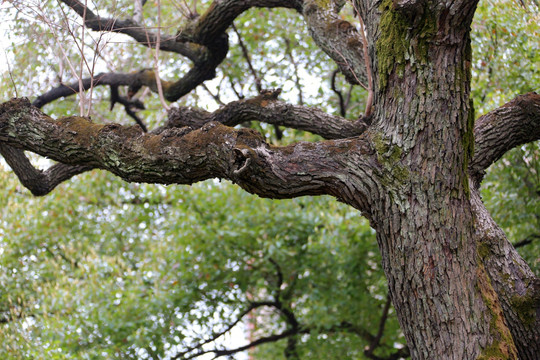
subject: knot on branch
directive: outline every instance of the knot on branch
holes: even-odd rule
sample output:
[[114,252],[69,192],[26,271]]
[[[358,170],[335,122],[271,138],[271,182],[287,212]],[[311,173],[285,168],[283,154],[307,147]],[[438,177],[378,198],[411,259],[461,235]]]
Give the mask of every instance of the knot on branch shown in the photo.
[[423,12],[423,8],[425,1],[423,0],[393,0],[393,5],[394,9],[401,12],[406,15],[411,16],[415,14],[422,14]]
[[527,115],[531,116],[536,114],[539,112],[540,106],[537,105],[540,103],[540,95],[535,92],[531,92],[529,93],[517,96],[514,100],[502,106],[503,107],[519,106],[523,111]]
[[233,167],[234,169],[232,172],[234,176],[237,176],[243,173],[251,163],[251,158],[247,156],[249,155],[249,150],[244,148],[245,149],[240,149],[236,148],[232,150],[234,151]]
[[251,99],[247,100],[246,99],[246,104],[250,104],[257,105],[263,107],[267,106],[270,102],[276,101],[282,90],[282,89],[278,88],[276,89],[264,89],[260,91],[259,95]]
[[179,108],[173,107],[168,111],[168,119],[165,125],[165,128],[181,127],[188,126],[195,128],[202,127],[206,123],[211,120],[211,114],[204,110],[196,108],[188,107],[183,107]]

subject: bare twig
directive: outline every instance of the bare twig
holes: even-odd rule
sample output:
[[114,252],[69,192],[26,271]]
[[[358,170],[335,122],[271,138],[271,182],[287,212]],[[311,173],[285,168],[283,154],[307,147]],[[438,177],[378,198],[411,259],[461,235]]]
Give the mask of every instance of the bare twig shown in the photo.
[[[366,101],[366,106],[364,116],[367,117],[372,114],[372,106],[374,98],[373,81],[373,76],[371,67],[370,62],[370,58],[368,53],[367,42],[365,31],[364,22],[357,8],[356,10],[360,24],[360,31],[363,41],[362,40],[363,47],[364,57],[366,68],[366,72],[368,83],[368,97]],[[356,4],[354,1],[353,4],[356,8]]]
[[243,56],[245,59],[247,63],[254,80],[257,92],[259,93],[263,90],[262,88],[261,79],[257,72],[253,66],[249,53],[242,39],[241,35],[238,30],[234,24],[232,24],[232,26],[233,30],[237,36],[242,52]]
[[[85,36],[85,25],[87,5],[87,0],[85,0],[84,4],[84,8],[82,18],[82,27],[81,44],[79,48],[81,57],[79,67],[79,74],[78,78],[79,82],[79,92],[81,95],[81,100],[86,98],[85,93],[83,90],[83,86],[82,82],[83,76],[83,68],[85,61],[84,49],[85,43],[84,44]],[[84,116],[84,105],[85,105],[84,101],[80,101],[80,116]],[[91,90],[93,87],[91,84]],[[89,111],[89,105],[88,108]]]
[[209,95],[220,105],[226,105],[221,99],[219,96],[219,91],[218,94],[216,94],[212,93],[212,92],[203,82],[202,86]]
[[338,72],[339,74],[339,69],[337,69],[332,72],[331,79],[331,88],[338,97],[339,101],[340,110],[340,114],[343,118],[346,114],[346,112],[347,108],[341,90],[337,89],[336,84],[336,79]]
[[161,26],[161,1],[159,0],[157,1],[158,21],[158,30],[156,34],[156,40],[154,56],[154,71],[159,98],[162,105],[165,110],[170,110],[170,106],[166,102],[163,93],[163,89],[160,77],[159,76],[159,60],[160,38],[161,32],[160,34]]
[[300,79],[298,66],[297,63],[294,58],[290,45],[290,40],[286,38],[285,39],[286,47],[286,51],[290,59],[293,66],[295,77],[295,85],[298,91],[298,99],[299,105],[304,105],[303,97],[303,93]]
[[7,65],[10,78],[10,82],[11,81],[15,92],[15,96],[18,97],[19,97],[16,83],[14,82],[13,75],[11,69],[9,60],[7,56],[7,53],[5,52],[6,63]]

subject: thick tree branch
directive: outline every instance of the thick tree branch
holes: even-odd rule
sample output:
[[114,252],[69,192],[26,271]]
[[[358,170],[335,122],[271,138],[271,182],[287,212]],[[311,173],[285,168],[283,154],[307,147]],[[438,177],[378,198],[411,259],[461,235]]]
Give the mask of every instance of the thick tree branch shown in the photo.
[[213,79],[216,75],[216,68],[225,58],[229,50],[228,43],[228,37],[225,32],[214,38],[212,43],[207,44],[207,51],[200,61],[196,62],[193,68],[188,71],[182,78],[177,81],[172,83],[164,81],[163,86],[165,97],[168,101],[175,101],[179,99],[190,92],[205,81]]
[[519,96],[505,105],[482,116],[476,122],[474,131],[475,139],[475,143],[474,156],[469,166],[469,170],[472,176],[479,180],[482,178],[485,170],[505,153],[513,148],[522,144],[540,139],[540,96],[534,92]]
[[[224,45],[223,50],[225,51],[216,58],[212,58],[194,67],[180,79],[176,82],[161,80],[165,97],[169,101],[175,101],[187,94],[206,80],[213,78],[215,75],[215,69],[224,58],[228,47]],[[149,69],[144,69],[138,72],[126,74],[116,73],[102,73],[97,75],[93,78],[86,78],[81,80],[82,88],[85,92],[92,87],[103,85],[108,85],[112,87],[125,86],[129,86],[128,96],[131,98],[141,87],[145,86],[155,93],[158,93],[155,74],[153,70]],[[33,102],[33,105],[40,108],[49,103],[62,97],[73,95],[79,92],[80,86],[79,81],[68,84],[62,84],[37,97]],[[143,104],[139,102],[133,102],[129,107],[140,108]],[[117,98],[116,101],[121,102]]]
[[318,109],[314,108],[290,104],[276,100],[280,91],[265,91],[256,98],[232,102],[212,113],[199,109],[185,107],[181,108],[173,108],[169,113],[169,121],[164,128],[189,126],[193,128],[199,128],[210,122],[218,122],[228,126],[232,126],[249,121],[258,121],[306,131],[319,135],[327,139],[335,139],[351,137],[360,135],[368,128],[368,124],[362,119],[352,121],[341,117],[330,115]]
[[[83,90],[87,91],[93,86],[108,85],[112,87],[124,86],[135,87],[147,86],[151,88],[155,88],[155,79],[151,78],[142,72],[135,73],[126,74],[116,73],[101,73],[91,78],[86,78],[82,80]],[[73,95],[79,92],[79,81],[68,84],[62,84],[37,97],[31,104],[39,108],[60,98]]]
[[291,8],[300,11],[302,4],[302,0],[223,0],[219,1],[214,1],[203,15],[197,19],[195,24],[186,28],[180,29],[178,35],[178,41],[188,41],[207,46],[213,43],[217,37],[224,33],[237,17],[245,11],[254,7],[260,7],[271,8],[278,7]]
[[536,278],[528,266],[507,239],[503,231],[495,222],[484,205],[477,189],[473,188],[471,192],[471,202],[475,216],[475,239],[482,262],[501,304],[506,321],[511,324],[510,330],[520,358],[527,359],[533,359],[540,350],[540,279]]
[[344,2],[334,1],[328,1],[322,2],[314,0],[306,0],[304,3],[303,14],[312,37],[321,49],[332,58],[346,78],[351,84],[363,84],[367,88],[366,66],[362,37],[354,26],[348,22],[340,18],[338,13]]
[[[130,36],[139,43],[145,46],[152,48],[155,46],[157,37],[155,33],[149,31],[142,25],[130,19],[118,19],[102,18],[93,13],[89,8],[85,8],[84,4],[76,0],[60,0],[71,8],[81,16],[85,15],[85,26],[95,31],[103,32],[104,31],[121,33]],[[197,61],[201,55],[201,47],[195,44],[185,43],[180,43],[176,41],[176,36],[172,35],[161,35],[160,50],[172,52],[180,54],[188,58],[193,61]]]
[[[214,78],[216,68],[224,59],[228,51],[228,38],[224,31],[212,34],[212,38],[205,41],[203,48],[192,41],[187,43],[185,37],[162,36],[147,32],[144,28],[130,20],[123,21],[111,19],[101,19],[77,0],[62,0],[82,17],[84,15],[86,26],[97,31],[115,31],[125,33],[131,36],[141,43],[149,47],[155,47],[159,37],[160,49],[169,51],[178,50],[176,52],[189,58],[194,62],[194,66],[185,75],[175,82],[162,81],[165,98],[169,101],[175,101],[192,91],[196,87],[205,81]],[[136,78],[144,80],[139,87],[144,85],[150,87],[154,92],[158,92],[153,71],[149,70],[142,70]],[[193,32],[194,39],[198,38],[199,32],[205,29]],[[176,48],[172,47],[171,43],[179,44]]]
[[0,142],[0,153],[4,158],[8,164],[13,170],[23,185],[30,190],[33,195],[38,196],[43,196],[49,193],[58,185],[76,175],[93,169],[93,166],[79,165],[72,166],[63,164],[57,164],[44,171],[39,170],[34,168],[22,150],[11,147]]
[[[0,141],[7,145],[34,152],[66,164],[105,169],[128,181],[170,184],[189,184],[211,178],[229,179],[251,193],[273,198],[290,198],[305,195],[331,194],[357,207],[367,204],[368,188],[373,186],[373,169],[378,167],[371,142],[361,138],[327,141],[314,144],[300,143],[284,147],[274,147],[267,144],[259,133],[249,129],[236,130],[217,123],[209,123],[198,130],[187,128],[168,129],[158,134],[144,133],[138,126],[126,127],[115,124],[105,125],[95,124],[84,118],[73,116],[55,121],[30,104],[27,99],[14,99],[0,105]],[[351,166],[355,167],[355,172],[350,171]]]

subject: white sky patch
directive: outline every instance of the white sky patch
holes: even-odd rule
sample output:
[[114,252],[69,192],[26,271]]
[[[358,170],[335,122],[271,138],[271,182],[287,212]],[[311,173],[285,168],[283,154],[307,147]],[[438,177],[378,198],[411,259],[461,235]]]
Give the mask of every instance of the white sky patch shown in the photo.
[[7,2],[3,1],[0,4],[0,52],[0,73],[3,73],[8,70],[8,60],[10,66],[13,66],[12,61],[9,57],[8,48],[12,45],[8,37],[9,35],[9,27],[10,23],[9,18],[14,18],[14,9]]

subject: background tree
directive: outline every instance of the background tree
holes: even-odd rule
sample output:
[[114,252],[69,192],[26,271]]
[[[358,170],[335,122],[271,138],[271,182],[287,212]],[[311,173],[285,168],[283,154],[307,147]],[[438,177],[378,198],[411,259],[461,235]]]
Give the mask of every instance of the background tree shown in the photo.
[[[88,9],[80,2],[65,1],[70,9],[51,4],[31,6],[14,2],[20,17],[26,12],[41,21],[32,29],[41,34],[39,26],[51,29],[52,36],[43,36],[25,46],[17,46],[25,61],[56,59],[57,78],[62,81],[64,69],[71,68],[72,76],[80,79],[43,93],[35,86],[45,83],[46,68],[35,68],[41,75],[27,78],[25,93],[42,93],[33,103],[40,107],[58,98],[80,92],[79,113],[100,119],[99,105],[87,98],[104,96],[96,85],[108,85],[111,104],[122,103],[125,112],[144,128],[156,129],[145,135],[139,129],[94,125],[76,116],[57,123],[20,101],[7,102],[1,106],[0,150],[21,181],[36,194],[44,194],[71,176],[97,167],[111,171],[127,180],[166,183],[189,183],[212,177],[226,178],[259,195],[279,198],[328,193],[360,210],[376,229],[389,289],[413,357],[512,357],[534,358],[538,347],[537,291],[537,280],[490,218],[478,197],[477,187],[486,168],[509,148],[538,138],[538,96],[529,93],[479,119],[474,129],[476,152],[472,157],[472,107],[469,101],[470,63],[468,24],[475,8],[455,3],[450,10],[433,3],[353,4],[365,21],[367,40],[352,24],[359,24],[342,7],[344,2],[225,1],[199,4],[200,17],[195,5],[160,4],[131,19],[99,3]],[[261,248],[254,246],[238,264],[256,263],[242,270],[261,274],[271,300],[267,303],[285,322],[283,346],[288,357],[302,356],[301,342],[317,341],[337,331],[348,331],[372,345],[380,345],[357,325],[370,324],[360,313],[343,311],[336,317],[313,325],[308,319],[325,319],[310,300],[309,287],[288,284],[282,275],[326,262],[312,253],[316,246],[301,250],[306,235],[300,224],[281,250],[294,246],[294,261],[275,255],[268,243]],[[126,33],[140,43],[183,55],[194,62],[190,69],[176,63],[173,56],[156,65],[154,51],[148,51],[148,66],[141,66],[134,49],[126,50],[134,64],[121,71],[122,62],[109,63],[112,72],[95,75],[94,59],[104,55],[103,36],[96,38],[67,20],[76,13],[85,20],[88,28]],[[103,337],[103,344],[129,342],[124,352],[133,356],[181,356],[181,332],[175,325],[165,326],[179,337],[149,336],[139,345],[131,330],[146,329],[160,316],[149,317],[134,325],[128,322],[133,311],[126,313],[126,331],[113,332],[118,322],[99,334],[118,334],[118,338]],[[170,110],[167,124],[159,129],[160,117],[141,119],[142,99],[134,97],[141,85],[160,93],[168,100],[180,99],[180,105],[199,104],[202,98],[195,89],[217,73],[221,81],[201,85],[223,108],[212,113],[185,107]],[[268,128],[264,123],[305,130],[336,141],[319,141],[314,147],[302,142],[284,147],[270,146],[253,131],[242,129],[234,131],[217,124],[203,125],[211,119],[229,125],[261,120],[253,127],[266,134],[269,142],[283,137],[281,129]],[[347,93],[339,75],[333,73],[329,87],[320,87],[313,101],[301,90],[303,78],[331,72],[326,54],[332,58],[349,83],[365,85],[366,90]],[[306,34],[290,37],[291,31],[274,31],[272,39],[256,30],[262,23],[275,28],[275,14],[291,16],[288,25],[303,29],[302,17],[315,44],[327,53],[315,52]],[[224,284],[240,286],[233,252],[207,263],[217,274],[211,283],[219,285],[221,269],[231,267],[223,278]],[[303,105],[327,106],[330,95],[337,98],[336,112],[356,118],[366,107],[360,99],[374,93],[373,113],[351,121]],[[62,162],[44,173],[36,172],[18,148],[28,149]],[[27,316],[33,316],[9,306],[8,326],[28,326]],[[328,268],[328,273],[358,275],[366,273],[357,260],[365,252],[351,253],[355,258],[338,264],[355,264],[355,272]],[[194,308],[203,289],[186,289],[178,297]],[[168,21],[177,27],[180,13],[186,20],[174,37],[156,34],[155,29],[167,32]],[[374,278],[358,288],[337,277],[354,296],[342,297],[350,304]],[[282,96],[299,104],[294,106],[278,100],[278,91],[264,91],[275,84],[287,90]],[[205,306],[233,319],[243,312],[227,314],[226,306],[209,303]],[[537,149],[533,146],[522,157],[530,173]],[[253,7],[290,7],[296,11],[263,13]],[[56,101],[46,112],[65,114],[74,103],[58,106]],[[191,313],[191,319],[199,319],[212,332],[212,316]],[[536,71],[534,45],[522,67]],[[20,61],[9,75],[15,85],[29,75],[18,72]],[[529,32],[534,32],[534,8],[533,4],[525,15]],[[187,269],[195,269],[189,248],[181,247]],[[156,69],[171,79],[182,73],[178,81],[156,81]],[[315,137],[289,130],[284,134],[313,141]],[[301,298],[287,298],[289,288],[297,290]],[[345,313],[355,320],[352,324],[338,321]],[[356,340],[341,336],[348,350]],[[379,299],[384,314],[388,310],[384,296]],[[180,307],[169,314],[188,313],[188,308]],[[396,352],[381,346],[381,356]],[[538,85],[533,83],[518,90],[530,91]],[[56,257],[71,259],[61,248]],[[152,284],[152,271],[141,278]],[[245,239],[248,244],[257,243],[257,236]],[[112,55],[122,57],[122,44]],[[230,25],[230,46],[224,35]],[[244,65],[243,71],[234,71],[232,65]],[[255,50],[262,40],[267,40],[262,50]],[[95,58],[84,53],[97,48]],[[73,341],[82,348],[100,349]],[[294,318],[308,311],[312,316]],[[240,99],[231,103],[232,93]],[[66,46],[68,39],[78,46]],[[524,43],[519,50],[531,50]],[[159,219],[155,209],[151,218]],[[294,266],[284,270],[283,263]],[[49,311],[37,315],[48,317]]]

